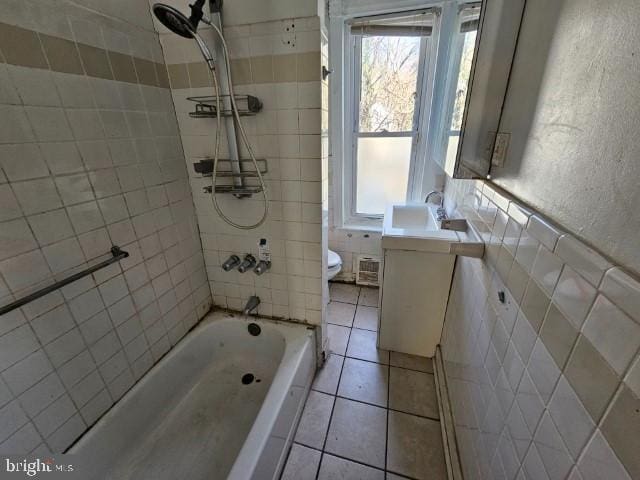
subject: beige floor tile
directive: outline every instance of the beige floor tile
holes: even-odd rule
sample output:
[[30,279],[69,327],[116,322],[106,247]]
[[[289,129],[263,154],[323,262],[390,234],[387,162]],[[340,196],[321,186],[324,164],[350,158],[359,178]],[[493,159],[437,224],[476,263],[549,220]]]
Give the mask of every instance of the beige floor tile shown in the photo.
[[352,399],[385,407],[387,406],[388,392],[388,367],[375,363],[350,358],[346,358],[343,367],[340,383],[338,390],[338,395]]
[[293,444],[282,475],[280,480],[315,480],[321,457],[321,452],[297,444]]
[[331,282],[330,285],[330,297],[331,301],[347,303],[353,304],[357,304],[360,291],[360,287],[353,284],[335,283]]
[[380,470],[330,455],[326,453],[322,459],[319,473],[318,480],[384,480],[384,472]]
[[327,316],[327,322],[331,324],[344,326],[348,327],[352,327],[355,314],[356,306],[352,304],[331,301],[328,305]]
[[358,305],[356,311],[355,318],[353,326],[357,328],[365,329],[374,331],[378,331],[378,308],[368,306]]
[[389,408],[417,415],[425,416],[437,419],[439,415],[436,391],[435,386],[433,374],[392,367],[391,366],[389,388]]
[[327,326],[327,334],[329,341],[329,347],[332,352],[343,356],[345,355],[349,337],[350,329],[347,327],[329,324]]
[[369,465],[380,468],[384,468],[385,460],[385,444],[387,411],[385,409],[337,397],[325,448],[326,452],[331,453]]
[[424,357],[402,353],[392,351],[390,355],[390,364],[393,366],[405,368],[431,373],[433,373],[433,367],[432,358]]
[[363,287],[361,289],[360,296],[358,302],[359,305],[362,305],[376,307],[378,306],[379,288]]
[[334,397],[323,393],[312,390],[310,391],[299,423],[294,441],[318,449],[322,449],[328,428],[334,401]]
[[375,362],[385,364],[389,364],[389,352],[386,350],[378,349],[376,345],[377,337],[377,333],[372,331],[353,328],[350,337],[347,350],[347,356],[351,357]]
[[322,368],[317,371],[316,376],[312,385],[312,389],[330,394],[335,395],[337,390],[340,374],[342,368],[344,357],[337,354],[330,354]]
[[441,437],[440,423],[436,421],[389,410],[387,458],[387,469],[393,472],[418,479],[445,479],[447,475]]

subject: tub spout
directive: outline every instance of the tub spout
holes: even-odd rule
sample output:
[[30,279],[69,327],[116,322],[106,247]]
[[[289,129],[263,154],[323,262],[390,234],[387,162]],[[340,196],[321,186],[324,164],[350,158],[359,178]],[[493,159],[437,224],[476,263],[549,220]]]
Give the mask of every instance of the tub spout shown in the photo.
[[243,311],[243,315],[248,315],[253,311],[257,309],[260,303],[260,298],[256,296],[251,296],[247,302]]

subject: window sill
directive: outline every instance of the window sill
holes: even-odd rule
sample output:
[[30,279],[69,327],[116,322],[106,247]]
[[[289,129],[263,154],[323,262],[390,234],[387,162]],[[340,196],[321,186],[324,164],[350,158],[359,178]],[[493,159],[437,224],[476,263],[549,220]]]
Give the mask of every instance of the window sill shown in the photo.
[[364,232],[381,233],[382,229],[383,219],[379,219],[374,221],[373,220],[365,222],[353,222],[335,226],[335,229],[339,230],[352,231]]

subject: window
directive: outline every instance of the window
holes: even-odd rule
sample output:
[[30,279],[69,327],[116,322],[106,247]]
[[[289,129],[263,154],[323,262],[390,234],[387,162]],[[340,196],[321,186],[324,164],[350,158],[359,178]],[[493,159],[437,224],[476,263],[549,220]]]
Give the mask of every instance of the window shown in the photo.
[[[334,0],[338,7],[330,11],[330,60],[333,73],[330,78],[330,140],[334,226],[348,228],[354,227],[379,228],[387,204],[423,200],[426,193],[440,185],[446,159],[456,159],[473,61],[480,4],[471,0],[454,0],[426,8],[426,0],[408,0],[400,3],[411,5],[411,11],[387,13],[394,1],[362,0]],[[377,9],[387,9],[383,14],[375,15]]]
[[347,201],[348,213],[352,220],[382,217],[387,203],[407,201],[412,195],[411,173],[416,169],[416,158],[422,131],[421,122],[423,115],[427,84],[424,73],[429,69],[430,45],[434,16],[430,10],[396,15],[355,19],[350,26],[349,33],[352,50],[352,73],[351,124],[353,128],[349,135],[350,149],[345,150],[351,174],[351,194]]

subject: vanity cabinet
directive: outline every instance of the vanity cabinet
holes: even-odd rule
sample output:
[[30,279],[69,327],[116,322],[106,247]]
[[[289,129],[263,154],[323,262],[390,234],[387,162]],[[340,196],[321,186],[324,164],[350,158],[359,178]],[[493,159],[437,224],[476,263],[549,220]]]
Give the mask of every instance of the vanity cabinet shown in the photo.
[[381,295],[380,320],[378,342],[380,348],[405,353],[429,357],[433,357],[441,336],[456,256],[451,254],[402,250],[385,249]]

